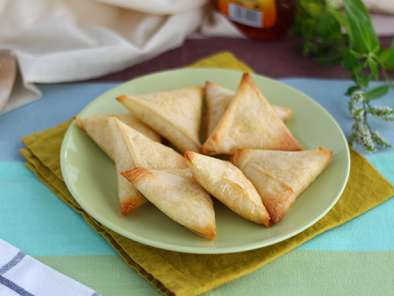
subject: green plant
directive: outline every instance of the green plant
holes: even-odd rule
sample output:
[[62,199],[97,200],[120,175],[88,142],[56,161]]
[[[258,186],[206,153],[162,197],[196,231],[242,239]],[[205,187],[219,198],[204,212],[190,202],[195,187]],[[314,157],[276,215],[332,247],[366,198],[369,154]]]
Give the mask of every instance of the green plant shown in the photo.
[[[385,121],[394,121],[394,109],[386,106],[375,106],[374,102],[388,93],[393,85],[385,71],[394,69],[394,44],[389,48],[382,48],[372,25],[367,9],[361,0],[343,0],[343,11],[335,7],[329,1],[321,0],[299,0],[298,3],[296,20],[294,30],[297,35],[302,37],[303,43],[303,53],[314,58],[321,63],[328,64],[340,64],[350,72],[354,83],[345,93],[349,97],[348,108],[353,120],[352,129],[348,139],[351,144],[357,143],[370,152],[382,148],[392,147],[379,133],[371,128],[369,122],[370,115]],[[377,87],[371,88],[370,81],[383,79],[383,83]]]

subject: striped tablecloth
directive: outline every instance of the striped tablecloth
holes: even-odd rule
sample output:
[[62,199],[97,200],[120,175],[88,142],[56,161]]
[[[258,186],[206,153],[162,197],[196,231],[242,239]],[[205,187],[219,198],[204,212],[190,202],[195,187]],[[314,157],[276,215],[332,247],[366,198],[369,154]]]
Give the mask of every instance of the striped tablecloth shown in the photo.
[[[5,240],[44,263],[92,288],[102,295],[156,295],[158,292],[133,271],[128,268],[107,244],[75,213],[58,199],[42,184],[33,175],[24,165],[18,151],[22,147],[20,137],[53,126],[68,119],[79,112],[86,104],[103,92],[113,87],[118,83],[104,83],[93,83],[40,86],[44,95],[43,99],[9,113],[0,116],[0,238]],[[391,295],[394,285],[394,201],[391,200],[346,224],[322,235],[260,270],[208,293],[210,295],[300,295]],[[333,114],[346,132],[350,129],[351,121],[347,114],[346,103],[343,93],[350,81],[303,79],[286,79],[281,80],[307,93],[318,101]],[[364,156],[390,181],[394,183],[394,149]],[[384,126],[376,121],[375,125],[394,143],[394,127],[388,125]],[[394,101],[388,96],[381,102],[394,107]]]

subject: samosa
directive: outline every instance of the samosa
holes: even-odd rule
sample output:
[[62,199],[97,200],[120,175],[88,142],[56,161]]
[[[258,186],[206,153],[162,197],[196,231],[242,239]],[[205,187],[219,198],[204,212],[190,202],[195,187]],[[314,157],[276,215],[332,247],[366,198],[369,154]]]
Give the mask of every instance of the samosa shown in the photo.
[[152,204],[153,204],[166,215],[176,222],[184,226],[193,232],[207,239],[214,239],[216,236],[215,214],[212,201],[209,195],[193,178],[184,176],[172,172],[161,170],[155,170],[139,167],[122,173]]
[[244,149],[237,151],[233,157],[233,163],[238,166],[254,185],[259,193],[265,206],[270,214],[273,223],[278,223],[285,215],[295,200],[317,177],[326,167],[329,163],[332,157],[332,152],[324,147],[320,147],[316,149],[292,152],[293,151],[276,151],[262,150]]
[[[224,87],[217,83],[211,81],[207,81],[204,88],[205,92],[205,98],[207,105],[207,130],[206,134],[207,136],[212,133],[213,130],[216,126],[220,120],[231,101],[234,98],[235,92]],[[292,110],[286,107],[274,105],[272,105],[275,111],[278,115],[280,119],[284,121],[289,120],[292,116]]]
[[202,152],[209,155],[220,154],[232,154],[238,149],[247,148],[281,150],[301,150],[301,146],[285,125],[266,98],[262,94],[253,82],[250,74],[245,73],[242,78],[238,91],[211,134],[202,146]]
[[114,158],[118,180],[118,192],[121,208],[122,215],[127,215],[133,210],[143,204],[145,200],[141,194],[140,195],[133,185],[120,175],[120,173],[129,169],[139,166],[156,169],[182,169],[187,167],[186,163],[181,155],[171,148],[163,145],[152,140],[113,117],[108,118],[110,128],[112,135],[112,141],[114,149]]
[[146,125],[140,121],[134,116],[130,113],[126,114],[107,114],[95,115],[87,117],[76,117],[75,122],[82,130],[86,132],[93,141],[113,160],[114,158],[113,146],[112,137],[107,120],[110,116],[115,117],[119,120],[143,134],[153,140],[153,141],[160,142],[160,136],[154,131]]
[[202,112],[203,93],[202,88],[195,86],[176,90],[137,95],[120,96],[116,99],[121,103],[138,118],[172,143],[176,148],[182,152],[187,150],[198,151],[201,145],[199,139],[199,131]]
[[220,201],[230,209],[242,217],[250,221],[266,226],[270,226],[270,217],[262,202],[261,198],[252,184],[236,166],[229,162],[214,158],[190,151],[184,153],[188,164],[191,169],[194,177],[200,185],[208,191],[214,197]]

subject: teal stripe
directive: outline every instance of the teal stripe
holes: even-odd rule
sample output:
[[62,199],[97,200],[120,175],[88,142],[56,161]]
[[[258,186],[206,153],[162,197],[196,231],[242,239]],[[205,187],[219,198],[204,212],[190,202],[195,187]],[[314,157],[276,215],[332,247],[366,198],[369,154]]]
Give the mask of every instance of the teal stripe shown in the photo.
[[383,204],[346,223],[333,230],[326,232],[301,246],[300,250],[335,250],[340,251],[344,250],[355,251],[394,251],[394,237],[393,233],[394,225],[394,200],[392,199]]
[[[0,194],[2,201],[0,205],[0,225],[8,225],[0,228],[0,237],[20,248],[25,252],[32,255],[51,255],[55,256],[68,255],[111,255],[115,253],[101,237],[94,232],[83,220],[83,219],[62,202],[40,182],[35,177],[21,162],[0,162]],[[389,234],[394,228],[394,201],[391,200],[338,228],[320,236],[300,247],[301,250],[334,250],[377,251],[394,250],[394,236]]]
[[366,157],[371,164],[389,181],[393,184],[394,184],[394,154],[393,149],[390,149],[390,150],[377,153],[371,153],[366,155]]
[[[343,225],[331,231],[325,233],[319,236],[307,243],[301,246],[300,249],[305,250],[353,250],[357,251],[386,250],[394,250],[394,237],[393,233],[394,225],[394,200],[391,199],[378,207]],[[366,157],[371,164],[390,182],[394,182],[394,153],[391,151],[385,151],[373,154],[367,154]]]
[[26,253],[34,256],[41,255],[109,255],[114,254],[110,246],[87,225],[80,216],[63,203],[45,186],[20,162],[0,162],[0,226],[0,237],[19,248]]

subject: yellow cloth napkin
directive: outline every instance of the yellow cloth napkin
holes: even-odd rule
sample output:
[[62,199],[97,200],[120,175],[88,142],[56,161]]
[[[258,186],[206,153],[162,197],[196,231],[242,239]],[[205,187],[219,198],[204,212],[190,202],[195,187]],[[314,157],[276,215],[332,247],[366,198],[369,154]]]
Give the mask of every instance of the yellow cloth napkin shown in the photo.
[[[101,235],[109,242],[129,266],[133,268],[164,293],[179,295],[196,295],[207,291],[258,269],[290,251],[321,233],[344,223],[358,216],[388,199],[394,195],[394,187],[381,176],[366,160],[355,152],[351,153],[352,166],[348,184],[342,196],[337,204],[326,216],[313,226],[292,238],[277,244],[265,248],[241,253],[218,255],[199,255],[179,253],[162,250],[143,245],[123,237],[101,225],[86,213],[73,198],[67,189],[61,175],[59,159],[60,149],[64,134],[70,122],[66,122],[58,126],[26,137],[22,140],[26,146],[21,151],[27,162],[27,166],[62,200],[75,210]],[[193,65],[194,66],[233,68],[247,71],[251,69],[228,53],[221,53],[205,59]]]

